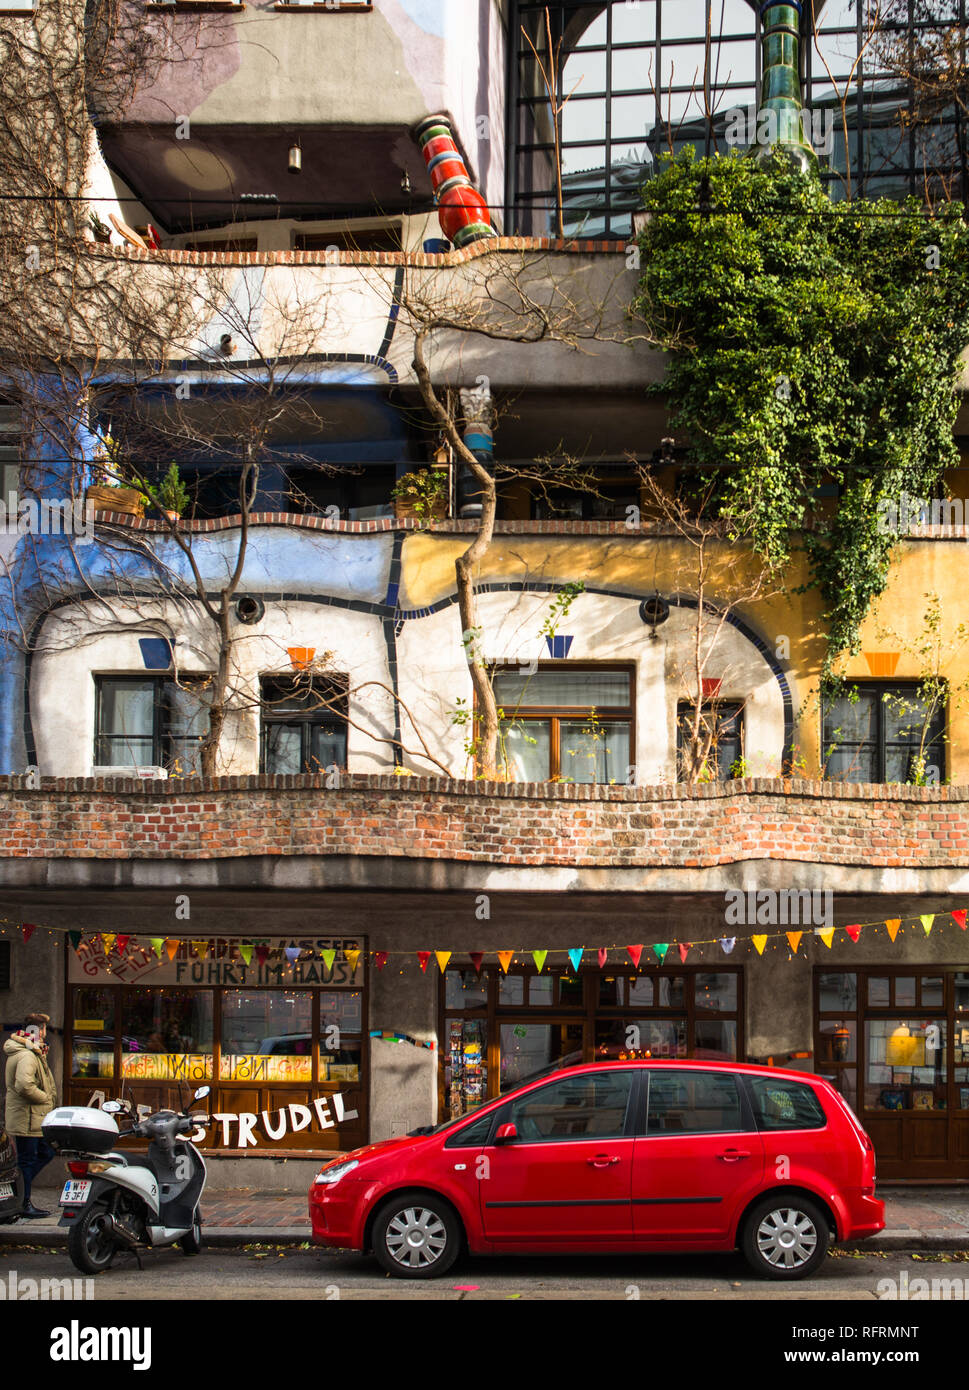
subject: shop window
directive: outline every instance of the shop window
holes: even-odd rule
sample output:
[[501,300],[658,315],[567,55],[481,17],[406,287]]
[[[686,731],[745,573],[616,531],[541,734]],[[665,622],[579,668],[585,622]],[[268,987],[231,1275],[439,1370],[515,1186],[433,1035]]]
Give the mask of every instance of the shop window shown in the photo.
[[6,990],[10,988],[10,942],[0,942],[0,990]]
[[[701,746],[705,746],[706,738],[712,734],[709,757],[702,772],[708,780],[724,781],[743,775],[742,768],[744,735],[743,706],[740,702],[724,702],[703,703],[700,714],[700,734]],[[677,753],[678,777],[682,780],[690,774],[687,764],[690,747],[695,705],[681,701],[677,707]]]
[[74,987],[72,999],[73,1019],[71,1057],[71,1078],[90,1080],[111,1080],[114,1076],[115,1048],[115,1005],[117,991],[109,988],[89,987]]
[[736,1080],[732,1075],[726,1074],[663,1070],[650,1072],[647,1125],[647,1136],[658,1134],[693,1134],[741,1131],[747,1128],[742,1117],[741,1101]]
[[523,782],[554,780],[586,784],[625,783],[633,745],[633,674],[630,669],[569,667],[541,668],[531,676],[500,670],[493,679],[496,698],[503,715],[500,732],[502,761],[511,780]]
[[864,1099],[866,1110],[899,1110],[929,1111],[946,1109],[946,1019],[896,1018],[867,1019],[865,1026],[867,1068]]
[[596,1060],[641,1060],[655,1058],[686,1058],[688,1054],[688,1029],[686,1019],[630,1018],[597,1022],[595,1037]]
[[261,771],[271,774],[295,774],[325,772],[332,768],[345,769],[347,758],[348,683],[345,677],[326,679],[275,678],[262,680],[262,736]]
[[626,1117],[632,1093],[632,1073],[623,1071],[606,1071],[596,1074],[583,1074],[556,1081],[511,1103],[499,1122],[515,1124],[521,1142],[553,1142],[558,1141],[619,1138],[625,1134]]
[[320,1081],[360,1083],[361,1078],[361,1063],[363,1040],[363,998],[361,990],[343,990],[321,991],[319,996],[320,1006],[319,1040],[320,1050]]
[[453,1019],[448,1022],[445,1036],[444,1069],[445,1102],[449,1118],[456,1118],[474,1109],[488,1098],[487,1025],[484,1020],[461,1020]]
[[398,221],[380,226],[363,226],[355,227],[344,225],[333,229],[308,233],[295,233],[293,239],[294,249],[310,251],[326,251],[332,248],[350,252],[400,252],[402,248],[402,226]]
[[219,1076],[221,1081],[252,1082],[311,1081],[313,1060],[312,995],[308,992],[260,989],[256,991],[226,991],[222,998],[222,1040]]
[[94,762],[98,766],[162,766],[175,775],[186,776],[197,775],[200,768],[200,744],[208,725],[207,705],[204,699],[205,682],[186,679],[178,683],[167,677],[128,677],[96,676],[96,728]]
[[751,1076],[746,1078],[750,1088],[758,1128],[762,1130],[814,1129],[826,1127],[827,1120],[823,1109],[812,1088],[805,1084],[783,1080],[777,1080]]
[[213,993],[208,990],[191,990],[135,988],[128,993],[125,1006],[124,1034],[122,1040],[122,1078],[134,1081],[182,1082],[186,1085],[213,1079]]
[[845,695],[825,703],[823,710],[823,743],[826,779],[868,783],[904,783],[923,780],[937,783],[945,779],[945,698],[925,695],[916,683],[865,683],[854,685]]

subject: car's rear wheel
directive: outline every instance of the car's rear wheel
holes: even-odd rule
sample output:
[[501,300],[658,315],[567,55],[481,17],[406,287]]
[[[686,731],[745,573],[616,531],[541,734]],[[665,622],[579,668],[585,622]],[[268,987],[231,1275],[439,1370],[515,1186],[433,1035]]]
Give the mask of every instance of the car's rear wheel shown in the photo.
[[433,1278],[443,1275],[453,1264],[461,1249],[461,1231],[459,1223],[449,1205],[431,1194],[416,1192],[405,1192],[396,1196],[382,1207],[375,1221],[372,1234],[374,1254],[381,1266],[394,1276],[404,1278]]
[[749,1265],[756,1273],[772,1279],[789,1280],[807,1277],[821,1265],[827,1253],[830,1242],[829,1218],[815,1202],[795,1194],[782,1194],[763,1199],[748,1214],[741,1241],[741,1249]]

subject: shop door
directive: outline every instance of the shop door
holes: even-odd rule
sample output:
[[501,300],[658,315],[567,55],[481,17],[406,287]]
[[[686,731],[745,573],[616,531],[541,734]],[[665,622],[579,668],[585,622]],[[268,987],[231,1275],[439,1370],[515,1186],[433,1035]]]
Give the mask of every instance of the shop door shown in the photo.
[[510,1102],[500,1113],[499,1124],[515,1124],[518,1140],[488,1147],[486,1177],[479,1184],[483,1231],[487,1240],[510,1246],[628,1242],[631,1237],[631,1176],[634,1145],[630,1113],[634,1073],[603,1068],[595,1073],[581,1073],[543,1085]]
[[765,1151],[735,1077],[730,1072],[705,1072],[651,1068],[650,1072],[646,1133],[635,1141],[632,1180],[633,1229],[636,1238],[655,1243],[727,1240],[736,1209],[754,1195],[761,1185]]

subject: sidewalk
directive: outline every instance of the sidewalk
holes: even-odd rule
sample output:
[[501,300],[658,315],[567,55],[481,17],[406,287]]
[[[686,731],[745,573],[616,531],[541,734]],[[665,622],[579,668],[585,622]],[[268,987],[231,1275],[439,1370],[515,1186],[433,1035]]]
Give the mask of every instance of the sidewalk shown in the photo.
[[[860,1244],[863,1249],[872,1251],[941,1250],[969,1250],[969,1187],[888,1187],[879,1188],[879,1195],[886,1203],[886,1230],[879,1236]],[[306,1192],[261,1192],[252,1188],[207,1194],[203,1202],[204,1239],[211,1246],[238,1246],[250,1244],[298,1244],[311,1241]],[[67,1236],[58,1227],[56,1205],[58,1190],[43,1188],[35,1190],[38,1204],[52,1211],[50,1217],[0,1227],[0,1244],[25,1244],[41,1246],[63,1244]]]

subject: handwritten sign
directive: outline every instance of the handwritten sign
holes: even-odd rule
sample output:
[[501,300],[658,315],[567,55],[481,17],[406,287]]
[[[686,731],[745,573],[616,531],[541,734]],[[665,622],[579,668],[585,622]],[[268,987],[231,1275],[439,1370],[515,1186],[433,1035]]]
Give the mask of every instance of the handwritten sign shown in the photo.
[[[367,943],[360,938],[275,938],[271,947],[297,946],[315,954],[290,964],[285,958],[258,964],[253,957],[248,966],[240,955],[240,938],[207,938],[208,951],[203,959],[193,951],[191,940],[181,940],[174,959],[169,961],[166,950],[159,959],[147,943],[129,943],[123,956],[114,950],[106,953],[100,938],[83,941],[77,951],[69,953],[69,980],[77,984],[136,984],[246,988],[361,984]],[[355,975],[342,953],[347,950],[360,950],[364,953]],[[322,960],[314,959],[321,951],[333,949],[338,955],[330,971]]]

